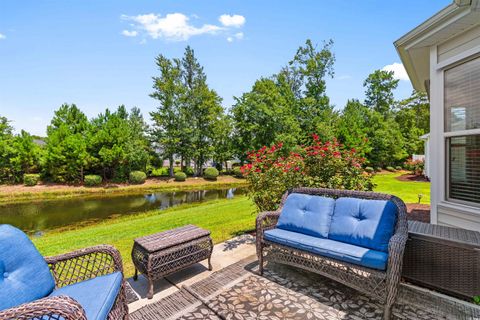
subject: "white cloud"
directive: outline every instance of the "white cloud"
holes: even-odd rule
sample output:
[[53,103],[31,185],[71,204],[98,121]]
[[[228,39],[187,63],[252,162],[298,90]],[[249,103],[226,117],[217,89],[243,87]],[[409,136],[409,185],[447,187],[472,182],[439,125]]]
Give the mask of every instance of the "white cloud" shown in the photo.
[[123,30],[121,34],[127,37],[136,37],[138,34],[138,32],[134,30],[130,31],[131,30]]
[[347,80],[352,79],[352,76],[350,75],[342,75],[335,77],[335,79],[340,80]]
[[227,37],[227,41],[229,42],[233,42],[234,41],[233,37],[229,37],[231,36]]
[[244,34],[243,32],[239,32],[235,34],[235,38],[239,40],[242,40],[244,38]]
[[224,14],[219,17],[219,20],[223,26],[228,27],[233,27],[238,28],[244,25],[246,20],[244,16],[238,15],[232,15]]
[[6,39],[6,36],[4,34],[0,33],[0,40]]
[[395,63],[388,65],[387,65],[381,69],[384,71],[393,71],[394,73],[394,77],[395,79],[409,81],[409,78],[407,73],[403,65],[403,64],[395,62]]
[[181,13],[175,13],[167,14],[164,18],[163,16],[151,13],[147,14],[134,16],[121,15],[122,19],[131,20],[135,22],[135,27],[146,32],[151,37],[154,39],[162,39],[174,41],[184,41],[189,39],[190,37],[205,34],[215,34],[224,29],[219,26],[209,24],[205,24],[199,27],[192,25],[189,21],[189,17]]

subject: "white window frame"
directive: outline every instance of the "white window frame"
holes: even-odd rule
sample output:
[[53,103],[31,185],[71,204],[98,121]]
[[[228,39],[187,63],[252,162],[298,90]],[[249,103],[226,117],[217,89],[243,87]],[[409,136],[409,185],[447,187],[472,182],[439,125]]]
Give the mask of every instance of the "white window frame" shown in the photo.
[[[449,156],[449,151],[447,147],[447,139],[453,137],[463,136],[480,135],[480,129],[473,129],[447,132],[445,122],[445,86],[444,82],[445,78],[445,71],[454,67],[475,59],[480,59],[480,46],[477,46],[435,65],[432,71],[434,72],[437,78],[437,93],[438,102],[441,106],[441,111],[437,120],[439,123],[435,124],[441,127],[442,136],[442,154],[440,158],[440,167],[443,173],[443,179],[440,179],[441,184],[440,188],[441,196],[438,202],[444,202],[452,204],[459,204],[476,208],[480,207],[480,203],[470,202],[453,198],[449,198],[449,178],[450,174],[449,169],[449,164],[447,160]],[[435,60],[430,61],[437,61],[437,50],[436,46],[431,52],[431,59],[435,53]]]

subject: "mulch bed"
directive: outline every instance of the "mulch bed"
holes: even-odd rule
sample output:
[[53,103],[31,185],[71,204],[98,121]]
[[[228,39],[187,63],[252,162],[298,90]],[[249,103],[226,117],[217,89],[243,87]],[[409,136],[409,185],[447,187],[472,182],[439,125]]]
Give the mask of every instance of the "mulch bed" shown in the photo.
[[394,178],[398,179],[397,180],[405,182],[429,182],[428,178],[422,175],[406,174],[404,174]]
[[430,222],[430,205],[422,204],[406,204],[407,208],[407,219],[409,220],[413,220],[428,223]]

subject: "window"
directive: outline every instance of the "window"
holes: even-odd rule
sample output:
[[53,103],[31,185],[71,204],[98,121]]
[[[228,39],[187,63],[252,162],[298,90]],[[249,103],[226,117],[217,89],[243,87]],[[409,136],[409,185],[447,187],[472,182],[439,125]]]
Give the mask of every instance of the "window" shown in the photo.
[[447,165],[447,200],[480,204],[480,81],[480,57],[462,64],[446,70],[444,74],[444,91],[445,121]]

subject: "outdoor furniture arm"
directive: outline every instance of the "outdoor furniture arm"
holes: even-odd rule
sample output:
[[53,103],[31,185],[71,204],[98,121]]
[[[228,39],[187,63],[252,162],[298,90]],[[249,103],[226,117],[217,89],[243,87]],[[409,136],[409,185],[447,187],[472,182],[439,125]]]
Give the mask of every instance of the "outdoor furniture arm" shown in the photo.
[[256,219],[256,223],[257,237],[263,237],[263,232],[267,230],[273,229],[276,225],[278,221],[280,215],[280,211],[267,211],[259,214]]
[[78,302],[72,298],[67,296],[57,296],[55,297],[49,297],[37,300],[33,302],[23,304],[19,306],[0,311],[0,319],[5,320],[18,320],[37,319],[48,320],[52,319],[79,320],[87,320],[84,310]]
[[64,254],[45,258],[54,277],[57,288],[94,278],[98,276],[106,275],[118,271],[123,273],[123,269],[121,256],[118,250],[112,246],[108,245],[101,245],[90,247]]

